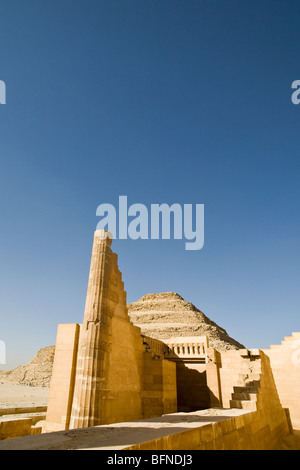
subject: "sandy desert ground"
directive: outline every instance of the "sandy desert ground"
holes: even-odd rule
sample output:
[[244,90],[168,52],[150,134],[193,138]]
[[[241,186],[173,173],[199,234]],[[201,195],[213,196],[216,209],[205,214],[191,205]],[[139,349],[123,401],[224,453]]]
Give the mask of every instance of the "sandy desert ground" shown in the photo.
[[0,407],[4,404],[13,403],[11,404],[22,403],[48,402],[49,392],[49,387],[31,387],[31,386],[2,382],[0,385]]

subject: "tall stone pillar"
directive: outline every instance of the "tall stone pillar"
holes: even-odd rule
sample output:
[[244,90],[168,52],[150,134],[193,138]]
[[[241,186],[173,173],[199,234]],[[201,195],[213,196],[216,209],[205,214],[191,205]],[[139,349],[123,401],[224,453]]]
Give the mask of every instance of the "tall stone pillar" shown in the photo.
[[176,412],[176,364],[164,360],[151,351],[147,352],[140,329],[132,324],[129,317],[122,273],[118,267],[118,256],[110,248],[112,237],[109,232],[99,230],[94,233],[93,247],[83,324],[59,325],[47,415],[44,428],[45,432],[88,427],[136,420],[157,416],[162,412]]
[[109,355],[111,344],[111,336],[110,332],[112,315],[109,306],[109,278],[111,266],[111,258],[113,254],[110,248],[111,242],[111,234],[103,230],[99,230],[94,233],[94,238],[84,318],[80,336],[77,360],[75,385],[69,429],[88,427],[101,424],[101,403],[106,394],[109,359]]

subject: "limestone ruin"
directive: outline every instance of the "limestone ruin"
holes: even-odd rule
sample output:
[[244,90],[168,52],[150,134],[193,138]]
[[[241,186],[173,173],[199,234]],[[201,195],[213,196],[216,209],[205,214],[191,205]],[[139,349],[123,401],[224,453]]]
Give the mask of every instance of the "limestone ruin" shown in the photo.
[[[37,425],[26,434],[37,434],[24,441],[20,438],[0,443],[0,449],[41,449],[112,448],[136,450],[152,449],[161,450],[194,449],[204,450],[239,449],[279,449],[280,442],[292,433],[293,429],[300,429],[300,368],[295,344],[300,343],[300,333],[294,333],[279,345],[266,350],[248,350],[227,335],[226,331],[211,321],[201,312],[177,294],[167,293],[146,296],[127,307],[124,286],[117,262],[117,255],[111,251],[111,239],[108,232],[95,231],[83,324],[58,325],[57,337],[46,420]],[[17,435],[17,429],[13,436],[5,435],[5,426],[0,422],[0,434],[4,440]],[[183,316],[182,310],[189,312]],[[170,423],[178,423],[171,428]],[[164,316],[158,314],[163,310]]]
[[[132,323],[140,328],[143,335],[161,340],[170,339],[171,337],[206,336],[209,342],[210,346],[219,351],[235,349],[244,349],[244,346],[234,339],[229,336],[225,330],[214,322],[192,304],[184,300],[179,294],[172,292],[165,293],[147,294],[137,301],[127,305],[129,316]],[[35,386],[42,386],[49,387],[51,379],[55,349],[55,346],[49,346],[39,350],[35,356],[27,364],[19,366],[11,371],[0,371],[0,379],[14,383]]]
[[[59,325],[45,430],[71,429],[138,419],[155,416],[176,411],[176,363],[165,360],[162,352],[153,362],[154,350],[148,351],[147,339],[142,337],[140,329],[130,322],[126,302],[126,295],[117,262],[117,255],[110,250],[111,240],[104,231],[95,231],[86,303],[83,325]],[[157,341],[154,347],[163,348],[163,344]]]

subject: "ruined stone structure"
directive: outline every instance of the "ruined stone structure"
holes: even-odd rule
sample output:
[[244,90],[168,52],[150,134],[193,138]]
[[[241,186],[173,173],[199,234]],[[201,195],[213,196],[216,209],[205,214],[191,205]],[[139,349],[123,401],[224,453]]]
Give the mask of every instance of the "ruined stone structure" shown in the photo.
[[[39,449],[113,448],[137,450],[224,449],[277,449],[283,438],[289,435],[300,423],[299,393],[300,373],[299,349],[300,333],[294,333],[280,345],[267,350],[236,349],[238,343],[229,338],[230,347],[219,350],[212,346],[207,336],[192,335],[170,336],[162,340],[147,335],[131,323],[126,303],[126,295],[117,262],[117,255],[110,250],[111,240],[105,231],[95,231],[88,288],[83,324],[59,325],[58,330],[47,414],[42,435],[12,440],[12,444],[0,444],[0,449],[32,448]],[[171,298],[167,293],[167,301],[169,307],[183,298]],[[190,318],[200,313],[191,306]],[[219,330],[215,325],[216,341],[220,341]],[[136,315],[142,316],[140,307],[135,308]],[[68,433],[55,432],[69,429]]]
[[[207,379],[216,407],[190,413],[174,413],[149,419],[93,427],[39,435],[0,442],[0,450],[23,450],[105,449],[148,450],[271,450],[280,449],[282,441],[292,437],[288,411],[281,406],[268,356],[261,350],[237,350],[218,353],[213,349],[208,349]],[[162,345],[154,344],[155,349],[160,350]],[[174,352],[170,349],[166,354],[172,356]]]
[[273,345],[268,349],[263,350],[265,354],[269,357],[273,375],[282,406],[288,409],[289,411],[294,429],[300,429],[300,332],[293,332],[291,336],[286,336],[280,345]]
[[176,363],[165,360],[163,355],[156,355],[141,335],[140,329],[131,323],[128,315],[124,285],[117,264],[117,255],[110,249],[111,239],[106,231],[95,231],[83,324],[59,325],[45,430],[50,431],[64,429],[80,428],[103,424],[147,418],[176,411],[177,407],[176,390]]

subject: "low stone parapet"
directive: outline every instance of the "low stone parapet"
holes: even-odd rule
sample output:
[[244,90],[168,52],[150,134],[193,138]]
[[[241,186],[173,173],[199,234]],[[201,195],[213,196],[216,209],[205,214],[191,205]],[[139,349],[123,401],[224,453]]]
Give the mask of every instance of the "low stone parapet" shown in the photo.
[[279,409],[274,415],[262,410],[250,411],[239,409],[228,409],[214,408],[190,413],[174,413],[157,418],[99,426],[83,429],[55,432],[28,437],[13,439],[8,441],[0,442],[0,450],[91,450],[207,450],[275,450],[280,447],[281,442],[290,432],[284,411]]
[[13,407],[10,404],[6,405],[3,404],[0,409],[0,440],[12,439],[18,437],[40,434],[42,431],[42,426],[39,424],[46,419],[47,403],[42,403],[38,405],[22,403]]

